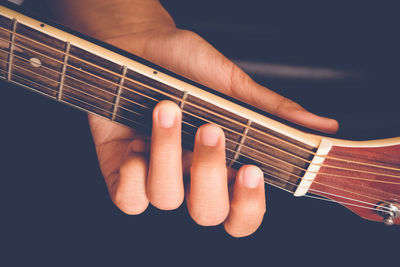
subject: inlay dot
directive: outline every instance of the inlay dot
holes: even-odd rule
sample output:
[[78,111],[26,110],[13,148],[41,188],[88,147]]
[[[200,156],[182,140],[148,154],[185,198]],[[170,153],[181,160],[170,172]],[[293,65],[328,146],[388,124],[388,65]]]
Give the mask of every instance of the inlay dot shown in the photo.
[[29,60],[32,66],[36,67],[40,67],[42,65],[40,60],[38,58],[32,57],[34,58],[30,58],[30,60]]

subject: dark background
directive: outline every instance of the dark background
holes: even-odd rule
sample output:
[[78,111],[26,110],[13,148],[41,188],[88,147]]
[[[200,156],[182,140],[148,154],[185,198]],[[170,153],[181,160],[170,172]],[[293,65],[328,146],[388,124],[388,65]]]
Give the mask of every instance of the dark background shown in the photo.
[[[137,216],[126,216],[111,203],[99,169],[85,114],[22,89],[2,82],[0,102],[1,125],[0,138],[1,145],[0,226],[0,266],[24,266],[38,263],[42,266],[77,265],[109,266],[158,265],[225,265],[268,266],[299,264],[303,266],[356,264],[362,266],[398,264],[399,228],[363,220],[339,205],[305,198],[294,198],[289,194],[267,186],[267,213],[260,229],[252,236],[240,239],[230,238],[221,227],[199,227],[191,220],[184,205],[176,211],[166,212],[150,207],[144,214]],[[357,2],[320,1],[316,2],[294,1],[180,1],[166,0],[162,2],[175,19],[178,26],[196,31],[223,53],[244,68],[257,81],[297,101],[311,111],[338,119],[341,127],[337,137],[348,139],[370,139],[400,136],[400,123],[398,101],[399,46],[397,40],[399,23],[395,5],[387,1]],[[37,1],[29,7],[46,13],[45,6]],[[254,71],[254,65],[261,67]]]

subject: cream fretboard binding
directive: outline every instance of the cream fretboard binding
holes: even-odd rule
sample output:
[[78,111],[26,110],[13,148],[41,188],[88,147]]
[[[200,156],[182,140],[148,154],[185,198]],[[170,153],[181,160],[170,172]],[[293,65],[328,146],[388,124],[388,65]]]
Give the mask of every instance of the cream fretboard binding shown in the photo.
[[[193,149],[194,136],[198,127],[206,123],[214,123],[222,127],[226,136],[226,156],[228,164],[236,170],[245,164],[255,164],[265,172],[265,182],[294,193],[316,151],[317,141],[311,139],[293,138],[272,129],[278,127],[286,127],[245,109],[220,97],[215,96],[184,81],[170,76],[161,68],[146,65],[145,61],[139,62],[137,57],[133,60],[119,55],[58,29],[0,6],[0,78],[32,90],[55,100],[133,128],[149,133],[151,129],[151,115],[153,107],[160,101],[166,99],[176,102],[183,111],[182,142],[185,149]],[[274,127],[266,125],[265,121],[270,122]],[[298,136],[304,137],[299,131]]]

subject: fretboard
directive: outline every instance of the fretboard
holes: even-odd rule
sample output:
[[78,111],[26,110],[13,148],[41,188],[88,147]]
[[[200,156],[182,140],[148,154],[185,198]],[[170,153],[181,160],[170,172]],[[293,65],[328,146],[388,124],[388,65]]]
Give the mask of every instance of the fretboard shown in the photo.
[[[144,74],[138,66],[146,66],[146,61],[142,60],[119,57],[115,59],[87,48],[87,41],[74,36],[69,33],[62,33],[58,28],[55,35],[53,26],[17,14],[2,7],[0,18],[0,77],[7,81],[27,88],[57,101],[147,133],[151,133],[152,117],[152,109],[160,100],[171,100],[180,106],[183,115],[182,130],[182,145],[185,149],[192,150],[196,129],[207,122],[218,125],[224,130],[226,138],[226,160],[228,166],[237,169],[246,164],[255,164],[263,170],[266,182],[287,191],[294,192],[310,163],[316,147],[274,130],[250,116],[238,112],[217,104],[206,97],[202,97],[185,88],[186,79],[182,79],[177,87],[167,80],[169,73],[161,68],[152,66],[152,75]],[[192,88],[196,83],[188,84],[188,88]],[[231,103],[234,108],[238,103]],[[180,76],[174,75],[174,79]]]

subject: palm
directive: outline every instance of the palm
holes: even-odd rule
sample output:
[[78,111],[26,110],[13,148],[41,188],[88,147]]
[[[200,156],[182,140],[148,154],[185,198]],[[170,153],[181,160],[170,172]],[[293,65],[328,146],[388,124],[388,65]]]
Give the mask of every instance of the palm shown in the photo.
[[[194,80],[201,81],[208,86],[215,88],[221,88],[223,92],[228,93],[229,86],[227,83],[233,64],[202,39],[189,32],[174,30],[163,34],[145,33],[109,40],[109,42],[159,65],[164,66],[171,70]],[[141,150],[143,157],[147,157],[146,148],[141,145],[141,141],[147,138],[136,131],[132,129],[116,124],[95,116],[89,114],[89,120],[96,148],[101,169],[112,196],[114,190],[113,186],[116,181],[120,167],[132,141],[137,145],[136,152]]]

